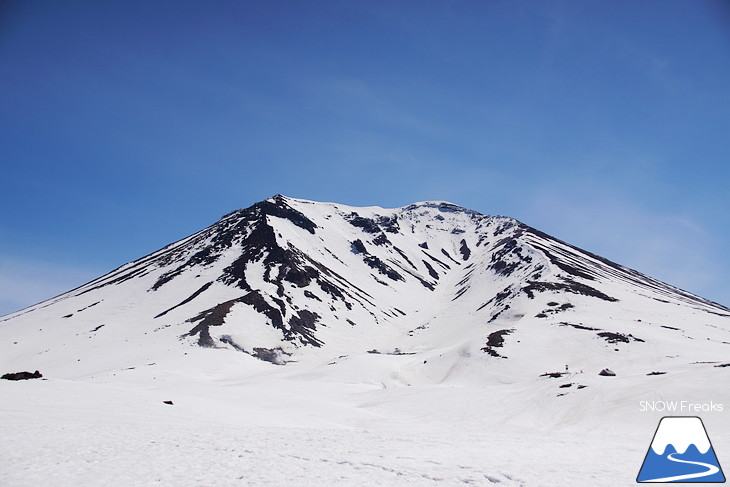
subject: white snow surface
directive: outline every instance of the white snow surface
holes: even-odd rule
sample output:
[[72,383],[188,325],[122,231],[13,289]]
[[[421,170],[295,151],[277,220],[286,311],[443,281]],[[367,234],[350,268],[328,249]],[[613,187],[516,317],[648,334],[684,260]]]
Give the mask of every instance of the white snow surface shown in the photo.
[[[446,202],[424,202],[397,209],[363,208],[277,197],[267,201],[298,211],[316,226],[313,233],[286,216],[258,215],[272,231],[278,247],[269,245],[244,264],[245,289],[227,277],[256,228],[241,224],[254,213],[233,212],[213,226],[118,269],[78,289],[0,319],[0,373],[41,370],[43,380],[0,381],[0,486],[404,485],[599,486],[632,485],[663,412],[641,412],[641,400],[724,404],[724,410],[700,413],[721,463],[730,453],[730,391],[726,386],[730,369],[730,311],[523,227],[510,218],[482,216]],[[311,332],[321,346],[311,345],[289,320],[304,309],[319,316]],[[212,347],[199,346],[200,335],[188,335],[213,308],[224,316],[209,329]],[[297,265],[318,270],[317,279],[275,279]],[[379,225],[373,234],[351,222],[354,213]],[[375,257],[402,278],[389,277],[365,262]],[[296,260],[270,261],[282,249],[295,249]],[[276,312],[262,313],[255,306],[281,310],[282,326],[276,327]],[[216,236],[229,229],[238,229],[231,243]],[[597,375],[603,367],[617,372],[615,378]],[[610,300],[583,293],[588,286]],[[368,254],[356,251],[355,241],[359,239]],[[199,260],[212,247],[216,258]],[[241,300],[256,292],[262,301]],[[509,272],[498,273],[500,259]],[[336,286],[343,298],[327,292]]]

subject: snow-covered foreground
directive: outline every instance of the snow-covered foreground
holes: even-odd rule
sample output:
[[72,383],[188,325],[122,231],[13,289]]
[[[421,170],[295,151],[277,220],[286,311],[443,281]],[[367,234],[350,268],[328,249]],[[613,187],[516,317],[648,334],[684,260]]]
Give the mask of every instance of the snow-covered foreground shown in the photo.
[[[191,371],[177,373],[152,366],[128,371],[128,376],[111,379],[0,381],[0,486],[130,486],[163,485],[186,486],[269,485],[405,485],[604,486],[633,485],[661,414],[640,412],[638,397],[652,399],[647,391],[627,395],[624,382],[617,396],[598,382],[621,379],[584,377],[584,382],[594,382],[593,392],[556,397],[548,378],[532,384],[412,386],[394,387],[362,383],[335,382],[291,367],[276,367],[239,378],[222,372],[222,363],[194,375]],[[702,415],[719,456],[730,451],[726,413]]]
[[[644,452],[639,447],[624,449],[617,438],[576,438],[569,435],[516,435],[454,423],[453,429],[410,426],[396,429],[324,426],[324,418],[314,425],[267,427],[249,425],[246,404],[240,405],[240,419],[212,414],[209,418],[187,417],[184,405],[168,406],[159,401],[143,403],[146,396],[114,389],[87,396],[64,383],[11,384],[15,388],[31,389],[31,400],[16,393],[1,427],[2,436],[0,484],[5,486],[156,485],[196,486],[203,485],[465,485],[617,485],[616,478],[630,482]],[[12,391],[3,383],[3,396]],[[191,416],[205,416],[204,410]],[[54,393],[41,390],[50,387]]]

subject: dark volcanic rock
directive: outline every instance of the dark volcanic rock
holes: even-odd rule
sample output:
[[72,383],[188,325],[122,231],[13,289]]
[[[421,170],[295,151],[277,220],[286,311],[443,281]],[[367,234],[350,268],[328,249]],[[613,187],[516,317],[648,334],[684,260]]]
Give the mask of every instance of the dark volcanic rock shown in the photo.
[[24,380],[41,378],[42,374],[37,370],[32,373],[27,371],[21,372],[11,373],[7,373],[1,376],[0,379],[11,380],[17,381],[18,380]]
[[506,358],[495,350],[495,348],[501,348],[504,343],[504,337],[514,332],[514,329],[504,329],[491,333],[488,337],[486,345],[481,350],[495,357]]

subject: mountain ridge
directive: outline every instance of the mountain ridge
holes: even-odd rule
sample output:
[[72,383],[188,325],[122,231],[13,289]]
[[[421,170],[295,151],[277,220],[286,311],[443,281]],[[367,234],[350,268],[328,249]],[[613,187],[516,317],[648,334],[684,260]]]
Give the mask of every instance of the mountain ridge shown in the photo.
[[[48,323],[54,334],[34,332],[16,357],[34,355],[63,357],[57,342],[75,341],[69,336],[86,336],[100,347],[112,346],[104,335],[135,343],[152,358],[155,347],[189,352],[191,347],[225,349],[278,365],[310,360],[330,361],[343,354],[394,354],[424,363],[446,355],[459,362],[462,354],[483,368],[504,360],[522,364],[526,374],[561,370],[565,363],[594,367],[622,360],[621,353],[635,361],[648,341],[656,349],[638,363],[667,362],[666,346],[683,345],[694,360],[708,359],[695,336],[720,346],[728,343],[730,309],[647,276],[548,235],[513,218],[487,215],[444,201],[424,201],[398,208],[358,207],[277,196],[228,213],[212,225],[59,296],[0,319],[0,335],[22,337],[39,320]],[[525,361],[534,354],[549,357],[539,370]],[[437,380],[428,370],[420,380]],[[719,360],[719,349],[709,357]]]

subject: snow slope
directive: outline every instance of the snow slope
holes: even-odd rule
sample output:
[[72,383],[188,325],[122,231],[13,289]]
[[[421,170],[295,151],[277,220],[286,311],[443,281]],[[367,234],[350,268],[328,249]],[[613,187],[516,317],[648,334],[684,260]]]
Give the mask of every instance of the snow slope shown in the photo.
[[[423,202],[396,209],[362,208],[278,196],[226,215],[216,224],[58,297],[0,319],[0,371],[41,370],[48,380],[0,383],[1,412],[0,485],[36,485],[39,478],[53,478],[56,485],[360,485],[376,483],[392,485],[625,485],[632,484],[662,412],[641,412],[641,400],[729,404],[727,388],[730,336],[730,310],[560,241],[510,218],[483,215],[446,202]],[[729,447],[726,411],[702,414],[720,460]],[[597,375],[604,367],[616,372],[615,378]]]

